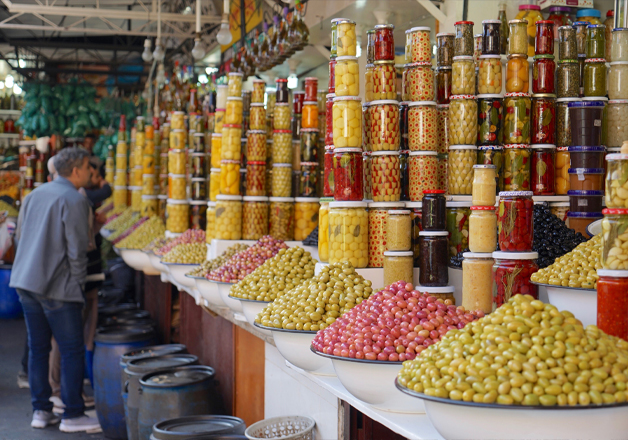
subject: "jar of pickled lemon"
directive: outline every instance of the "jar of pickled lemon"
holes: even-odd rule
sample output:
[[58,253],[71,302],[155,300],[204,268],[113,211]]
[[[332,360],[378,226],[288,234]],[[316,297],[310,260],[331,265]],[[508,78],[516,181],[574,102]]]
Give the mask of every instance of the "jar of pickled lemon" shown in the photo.
[[243,73],[239,72],[230,72],[228,75],[228,97],[241,97],[242,91]]
[[240,195],[240,160],[221,160],[220,183],[220,194],[227,195]]
[[185,150],[181,149],[171,149],[168,153],[168,172],[172,174],[186,174],[186,155]]
[[120,208],[127,207],[127,186],[114,186],[113,196],[114,208]]
[[336,58],[335,84],[336,96],[359,96],[360,90],[359,85],[360,81],[359,77],[358,58],[354,56],[340,56]]
[[225,240],[241,240],[242,230],[242,196],[234,195],[218,195],[216,205],[215,238]]
[[232,124],[241,125],[243,120],[243,102],[242,97],[228,97],[224,124]]
[[333,107],[333,141],[336,148],[353,147],[362,147],[362,116],[361,101],[359,97],[350,96],[338,97],[334,98]]
[[356,268],[364,268],[368,266],[368,226],[367,203],[363,202],[330,202],[329,227],[330,231],[329,244],[330,248],[329,261],[330,264],[348,261]]
[[173,233],[182,233],[189,229],[189,204],[187,200],[180,200],[168,199],[166,206],[166,231]]
[[297,241],[302,241],[318,226],[319,216],[319,203],[318,198],[302,197],[296,197],[295,202],[294,239]]
[[170,199],[175,199],[180,200],[187,199],[187,180],[185,174],[168,174],[168,194]]

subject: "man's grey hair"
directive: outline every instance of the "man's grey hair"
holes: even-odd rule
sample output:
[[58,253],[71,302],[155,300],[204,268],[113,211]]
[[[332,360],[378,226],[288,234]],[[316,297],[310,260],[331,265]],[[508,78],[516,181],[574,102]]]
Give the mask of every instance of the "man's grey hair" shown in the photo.
[[80,168],[83,164],[85,158],[89,158],[90,155],[88,151],[82,148],[76,147],[63,148],[62,150],[54,156],[54,165],[59,175],[64,177],[68,177],[71,175],[74,168]]

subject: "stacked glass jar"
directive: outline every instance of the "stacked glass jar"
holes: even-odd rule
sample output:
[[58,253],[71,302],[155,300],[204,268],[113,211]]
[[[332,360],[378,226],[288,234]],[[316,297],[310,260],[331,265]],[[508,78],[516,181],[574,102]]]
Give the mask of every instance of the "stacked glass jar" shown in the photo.
[[141,199],[143,188],[143,165],[144,149],[146,142],[146,134],[145,130],[146,124],[144,116],[137,116],[135,123],[135,138],[132,137],[132,152],[133,166],[130,168],[131,172],[129,189],[131,193],[131,207],[133,211],[140,212],[141,208]]
[[[628,139],[628,87],[626,86],[628,79],[628,28],[617,28],[612,30],[610,41],[606,40],[606,52],[610,54],[611,60],[608,78],[608,95],[609,99],[606,111],[606,145],[609,153],[618,152],[624,140]],[[609,33],[608,26],[606,30],[607,36]]]
[[291,120],[291,111],[289,101],[289,92],[286,79],[276,79],[275,106],[274,104],[273,122],[272,163],[270,197],[292,197],[292,192],[293,149],[292,139]]
[[187,149],[188,135],[184,121],[185,115],[183,111],[174,111],[170,116],[170,126],[168,130],[168,155],[167,159],[168,167],[168,181],[167,185],[168,197],[166,205],[166,230],[172,234],[180,234],[189,229],[189,207],[188,192],[187,169]]
[[[446,228],[446,209],[445,190],[426,190],[422,199],[421,214],[421,229],[418,233],[418,244],[413,242],[413,248],[417,247],[419,256],[419,281],[422,291],[453,300],[453,286],[449,286],[448,267],[449,256],[448,249],[448,232]],[[413,230],[413,237],[416,237]]]
[[449,114],[450,100],[452,93],[452,70],[454,51],[455,34],[451,33],[440,33],[436,35],[437,45],[437,53],[436,55],[437,67],[435,74],[435,79],[437,123],[437,188],[443,190],[447,191],[448,187],[447,180],[447,172],[449,145]]
[[161,141],[160,144],[159,154],[156,158],[155,162],[159,164],[158,183],[159,189],[158,193],[159,215],[165,223],[166,213],[166,209],[168,197],[168,162],[169,146],[170,126],[171,128],[170,118],[168,118],[167,122],[161,125],[159,132]]
[[[155,142],[155,129],[154,125],[145,125],[145,146],[143,150],[143,162],[142,160],[143,172],[142,191],[140,212],[143,217],[150,217],[155,215],[159,215],[159,205],[157,195],[159,188],[157,177],[159,171],[159,167],[156,163],[155,158],[156,149]],[[158,120],[154,120],[153,124],[157,124],[158,130]]]
[[128,150],[128,145],[124,138],[124,134],[121,138],[119,133],[116,148],[116,150],[113,197],[114,207],[119,208],[127,206],[127,193],[128,171],[127,172],[128,162],[127,158]]

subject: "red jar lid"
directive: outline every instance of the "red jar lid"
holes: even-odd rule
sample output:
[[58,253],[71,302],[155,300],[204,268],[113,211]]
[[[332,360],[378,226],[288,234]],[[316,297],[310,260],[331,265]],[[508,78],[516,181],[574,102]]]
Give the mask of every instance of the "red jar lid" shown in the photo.
[[247,165],[264,165],[267,163],[264,161],[247,161]]
[[242,125],[238,124],[223,124],[223,128],[242,128]]
[[285,134],[288,133],[292,134],[292,131],[290,130],[274,130],[273,133],[281,133]]
[[519,10],[540,10],[540,6],[531,4],[523,4],[519,6]]
[[537,22],[536,20],[536,25],[543,24],[554,24],[554,21],[550,20],[538,20]]
[[497,208],[493,206],[471,206],[470,209],[473,210],[493,210],[493,211]]
[[455,23],[455,25],[468,24],[472,25],[475,23],[472,21],[459,21]]
[[424,189],[423,194],[445,194],[445,191],[443,190],[425,190]]
[[602,213],[606,215],[627,215],[628,213],[628,209],[620,209],[622,208],[612,209],[606,208],[602,210]]
[[287,83],[288,81],[287,79],[279,78],[281,79],[276,79],[276,82],[281,83]]
[[585,63],[595,63],[593,62],[605,63],[606,61],[606,59],[602,58],[587,58],[586,60],[585,58]]
[[614,10],[610,9],[612,10],[608,10],[606,14],[606,17],[613,17],[614,15]]

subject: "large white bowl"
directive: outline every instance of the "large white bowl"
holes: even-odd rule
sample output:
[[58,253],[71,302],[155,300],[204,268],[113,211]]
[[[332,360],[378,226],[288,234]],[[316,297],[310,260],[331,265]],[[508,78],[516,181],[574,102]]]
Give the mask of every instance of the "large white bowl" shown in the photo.
[[212,305],[218,307],[222,307],[227,308],[228,306],[224,302],[220,296],[217,283],[213,281],[208,280],[203,277],[193,277],[197,288],[201,294],[202,297]]
[[[253,326],[255,325],[255,319],[260,312],[269,304],[269,302],[244,299],[239,299],[242,307],[244,316],[245,316],[248,323]],[[270,330],[267,330],[261,327],[256,327],[260,332],[269,336],[273,335]]]
[[593,237],[593,236],[597,235],[602,232],[602,218],[591,223],[586,227],[586,231],[589,235]]
[[114,253],[116,253],[119,257],[121,254],[121,253],[120,249],[115,247],[114,245],[113,248]]
[[145,254],[141,250],[121,248],[118,248],[120,255],[125,263],[130,267],[136,270],[140,271],[143,269],[145,261]]
[[167,263],[162,263],[167,266],[174,281],[182,286],[190,288],[195,287],[195,283],[193,279],[184,276],[193,269],[199,265],[195,264],[168,263]]
[[169,271],[167,267],[162,263],[161,262],[161,257],[154,254],[155,253],[149,252],[151,253],[147,253],[151,266],[157,270],[161,273],[169,273]]
[[321,353],[312,348],[311,351],[317,355],[326,358],[331,359],[336,375],[347,391],[360,400],[379,410],[402,413],[425,413],[425,408],[422,400],[406,395],[400,395],[395,385],[395,380],[401,368],[403,362],[375,361],[340,357]]
[[335,376],[335,372],[331,360],[314,354],[310,349],[311,344],[317,332],[313,331],[306,331],[279,329],[265,327],[256,323],[255,327],[262,329],[270,330],[276,347],[282,356],[289,362],[295,366],[313,374],[328,376]]
[[573,313],[575,317],[581,321],[584,326],[597,324],[597,291],[594,289],[577,288],[558,286],[547,284],[533,283],[546,288],[549,303],[555,306],[560,310],[567,310]]
[[147,252],[141,251],[144,256],[143,262],[142,269],[145,275],[151,276],[155,276],[160,274],[160,271],[153,267],[153,266],[150,261],[149,253]]
[[243,313],[243,309],[240,301],[229,296],[229,292],[234,283],[221,282],[217,282],[220,297],[223,301],[233,312],[238,313]]
[[524,439],[553,440],[575,439],[580,440],[626,439],[628,430],[628,403],[602,406],[575,407],[512,406],[466,402],[427,396],[402,387],[395,382],[397,386],[403,393],[423,399],[428,417],[438,432],[447,440],[517,440]]

